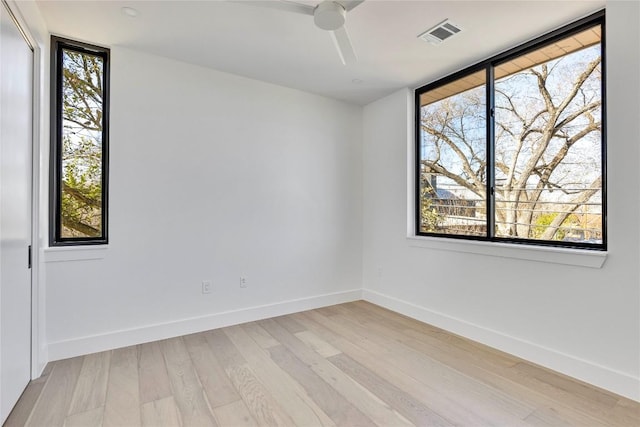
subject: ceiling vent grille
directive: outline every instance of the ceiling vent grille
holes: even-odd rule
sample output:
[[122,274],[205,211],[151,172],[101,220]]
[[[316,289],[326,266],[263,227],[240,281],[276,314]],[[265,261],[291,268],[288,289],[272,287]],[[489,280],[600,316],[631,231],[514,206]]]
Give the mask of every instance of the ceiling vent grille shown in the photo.
[[461,31],[461,28],[447,19],[437,25],[426,31],[417,37],[421,39],[432,44],[437,45],[448,39]]

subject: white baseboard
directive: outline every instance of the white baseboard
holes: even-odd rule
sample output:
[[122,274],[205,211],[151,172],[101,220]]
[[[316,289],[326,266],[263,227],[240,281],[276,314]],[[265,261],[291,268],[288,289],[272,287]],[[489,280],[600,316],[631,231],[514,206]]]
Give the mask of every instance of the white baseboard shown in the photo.
[[640,379],[619,371],[570,355],[545,347],[440,313],[428,309],[375,291],[363,289],[362,296],[364,300],[418,320],[516,356],[588,383],[636,401],[640,401]]
[[293,313],[362,299],[362,293],[360,289],[326,294],[241,309],[222,312],[203,316],[156,324],[67,340],[49,343],[48,348],[49,361],[52,361],[149,342],[249,322]]

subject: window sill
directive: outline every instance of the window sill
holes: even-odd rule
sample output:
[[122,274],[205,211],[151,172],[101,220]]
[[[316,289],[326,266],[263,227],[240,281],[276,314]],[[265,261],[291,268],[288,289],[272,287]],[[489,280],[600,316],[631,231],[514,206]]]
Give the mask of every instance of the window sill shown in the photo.
[[101,246],[94,246],[50,247],[44,249],[44,263],[64,262],[77,261],[100,260],[105,258],[107,251],[107,245]]
[[602,268],[607,256],[607,252],[583,250],[579,249],[559,248],[512,244],[508,243],[482,242],[421,236],[407,236],[408,246],[456,252],[470,253],[488,256],[517,259],[593,268]]

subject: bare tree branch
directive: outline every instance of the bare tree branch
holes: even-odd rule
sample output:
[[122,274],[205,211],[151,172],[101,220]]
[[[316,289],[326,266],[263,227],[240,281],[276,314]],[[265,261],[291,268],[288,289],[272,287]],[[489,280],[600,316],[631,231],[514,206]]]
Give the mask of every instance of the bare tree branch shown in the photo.
[[586,68],[577,78],[573,83],[571,91],[561,104],[557,107],[557,115],[561,114],[569,105],[575,97],[584,83],[593,72],[599,65],[601,61],[601,56],[599,56],[588,64]]

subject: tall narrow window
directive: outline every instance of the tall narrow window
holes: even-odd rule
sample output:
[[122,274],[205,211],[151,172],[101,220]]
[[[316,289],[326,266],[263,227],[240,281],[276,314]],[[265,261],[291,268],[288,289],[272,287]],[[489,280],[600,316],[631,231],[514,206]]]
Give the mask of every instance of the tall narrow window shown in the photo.
[[590,17],[416,91],[417,160],[416,171],[416,234],[460,238],[606,250],[605,144],[604,137],[604,11]]
[[52,73],[51,192],[51,245],[107,244],[107,211],[108,123],[109,49],[58,38],[52,36]]

